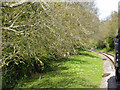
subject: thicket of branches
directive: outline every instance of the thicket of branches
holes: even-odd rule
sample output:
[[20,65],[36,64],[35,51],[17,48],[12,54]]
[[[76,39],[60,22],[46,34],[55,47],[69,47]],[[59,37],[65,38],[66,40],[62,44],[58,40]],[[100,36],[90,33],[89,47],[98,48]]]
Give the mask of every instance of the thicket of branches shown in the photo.
[[14,87],[15,83],[17,83],[17,80],[28,77],[33,73],[37,72],[41,72],[46,68],[48,67],[51,60],[58,60],[58,58],[64,57],[68,57],[68,56],[73,54],[77,54],[77,49],[80,48],[89,48],[95,45],[96,41],[96,38],[99,26],[99,20],[97,16],[97,10],[94,6],[94,3],[54,3],[38,2],[36,3],[28,2],[26,3],[3,3],[2,8],[2,52],[3,50],[2,57],[2,73],[3,87]]

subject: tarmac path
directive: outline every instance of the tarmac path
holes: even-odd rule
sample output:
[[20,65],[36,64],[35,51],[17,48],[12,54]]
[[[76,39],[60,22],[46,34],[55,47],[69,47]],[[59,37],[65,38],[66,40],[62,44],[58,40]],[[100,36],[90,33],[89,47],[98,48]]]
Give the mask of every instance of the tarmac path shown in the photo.
[[[107,54],[105,55],[101,53],[96,52],[94,53],[98,53],[101,57],[103,60],[103,76],[102,81],[100,87],[101,88],[103,88],[109,90],[109,89],[112,90],[110,89],[120,90],[120,82],[116,81],[115,78],[115,67],[113,63],[114,61],[114,57],[108,54],[107,56]],[[94,52],[93,50],[92,52]]]

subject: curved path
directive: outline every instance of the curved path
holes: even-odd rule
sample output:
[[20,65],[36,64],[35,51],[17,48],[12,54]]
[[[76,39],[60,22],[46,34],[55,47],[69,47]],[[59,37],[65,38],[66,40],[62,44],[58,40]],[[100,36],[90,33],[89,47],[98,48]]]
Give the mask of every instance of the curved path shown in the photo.
[[99,54],[103,60],[103,78],[101,83],[100,88],[107,88],[105,89],[109,88],[107,89],[115,88],[120,89],[120,82],[116,82],[115,77],[115,71],[114,60],[114,56],[110,54],[101,52],[94,51],[90,50],[91,51]]

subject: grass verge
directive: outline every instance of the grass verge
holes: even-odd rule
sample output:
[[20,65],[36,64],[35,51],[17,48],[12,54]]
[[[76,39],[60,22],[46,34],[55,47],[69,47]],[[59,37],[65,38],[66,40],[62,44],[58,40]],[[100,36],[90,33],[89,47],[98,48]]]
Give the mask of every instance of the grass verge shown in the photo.
[[52,66],[50,70],[46,72],[42,73],[38,73],[33,75],[30,79],[27,79],[18,83],[15,88],[95,88],[99,87],[101,83],[103,70],[102,65],[102,60],[99,55],[96,54],[92,52],[86,51],[80,51],[79,54],[81,55],[74,55],[72,56],[68,59],[62,59],[58,61],[51,62],[52,64]]
[[105,48],[101,49],[93,49],[96,51],[106,52],[112,54],[114,54],[114,50],[112,51],[110,51]]

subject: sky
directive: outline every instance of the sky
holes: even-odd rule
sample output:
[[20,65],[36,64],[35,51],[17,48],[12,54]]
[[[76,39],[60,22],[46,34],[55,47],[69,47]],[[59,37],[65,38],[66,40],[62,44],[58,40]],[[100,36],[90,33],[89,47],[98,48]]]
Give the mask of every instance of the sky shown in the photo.
[[117,11],[118,13],[118,3],[120,0],[95,0],[96,6],[99,10],[99,16],[100,20],[104,20],[106,17],[110,16],[113,11]]

